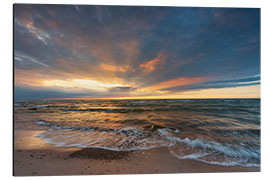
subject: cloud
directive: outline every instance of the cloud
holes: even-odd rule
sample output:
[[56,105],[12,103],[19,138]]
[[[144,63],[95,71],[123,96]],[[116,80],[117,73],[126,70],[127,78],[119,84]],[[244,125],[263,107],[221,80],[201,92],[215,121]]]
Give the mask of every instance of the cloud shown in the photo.
[[33,21],[29,20],[25,21],[26,22],[21,22],[16,19],[15,20],[16,25],[20,26],[20,27],[25,29],[34,36],[38,39],[42,41],[44,44],[48,45],[48,43],[50,40],[50,35],[47,33],[39,29],[34,26]]
[[236,84],[237,83],[247,83],[255,81],[259,81],[261,79],[260,76],[261,75],[257,75],[250,77],[239,78],[237,79],[225,80],[211,81],[206,83],[209,84],[218,84],[222,83],[220,84],[232,83]]
[[149,89],[165,89],[173,87],[183,86],[197,83],[205,80],[204,78],[198,77],[180,77],[178,78],[177,78],[169,80],[156,84],[146,87]]
[[21,87],[15,86],[14,97],[16,99],[42,99],[62,98],[72,98],[86,96],[90,96],[93,94],[91,93],[86,93],[68,92],[64,92],[60,90],[53,90],[48,88],[40,89],[36,89],[29,87]]
[[106,71],[111,71],[115,72],[117,70],[117,66],[106,64],[101,64],[101,68],[105,70]]
[[157,69],[162,69],[164,64],[165,64],[165,56],[161,53],[160,52],[156,58],[145,62],[141,64],[140,65],[141,68],[144,68],[149,71],[153,71]]
[[107,89],[111,92],[124,92],[133,91],[137,90],[137,88],[126,86],[117,86],[115,87],[114,87]]
[[170,88],[165,89],[163,90],[169,91],[173,91],[173,92],[177,91],[177,92],[194,90],[209,89],[216,89],[225,88],[238,87],[249,86],[260,85],[260,75],[255,75],[257,76],[239,78],[239,79],[222,80],[214,81],[209,81],[198,83],[193,84],[189,85],[181,86]]
[[49,65],[43,63],[32,57],[26,55],[22,53],[18,52],[15,51],[15,60],[20,61],[22,63],[25,61],[29,61],[33,62],[42,66],[49,67]]
[[[166,7],[95,6],[75,5],[38,5],[16,4],[14,8],[14,43],[15,85],[22,87],[40,88],[46,91],[52,91],[75,93],[97,92],[102,94],[91,94],[95,96],[110,96],[119,95],[122,91],[123,95],[159,95],[166,92],[173,94],[180,92],[199,89],[247,86],[260,81],[255,75],[260,74],[260,9],[252,8],[212,8]],[[100,84],[106,87],[94,86],[90,88],[91,84]]]

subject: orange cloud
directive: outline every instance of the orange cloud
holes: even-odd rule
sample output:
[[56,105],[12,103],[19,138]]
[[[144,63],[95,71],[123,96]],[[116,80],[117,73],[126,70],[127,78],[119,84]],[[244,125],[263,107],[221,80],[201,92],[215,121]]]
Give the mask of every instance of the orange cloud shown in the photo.
[[163,89],[167,88],[180,86],[192,84],[200,82],[204,80],[205,80],[205,78],[199,77],[180,77],[178,78],[166,81],[164,81],[160,83],[147,87],[147,89],[157,90],[159,89]]
[[153,59],[141,64],[140,65],[141,68],[144,68],[150,71],[153,71],[157,69],[161,69],[163,67],[161,66],[165,64],[165,57],[162,53],[158,53],[160,54],[154,59]]
[[107,71],[111,71],[115,72],[117,69],[117,67],[113,65],[105,64],[101,64],[101,67],[102,69]]
[[123,72],[123,73],[126,72],[130,71],[135,72],[136,70],[130,66],[129,65],[125,65],[125,66],[118,67],[118,71]]
[[103,70],[108,71],[114,72],[118,71],[124,73],[130,71],[135,72],[136,70],[130,66],[129,65],[119,66],[112,65],[108,64],[102,64],[100,65]]
[[126,67],[120,67],[117,69],[121,72],[127,72],[128,68],[128,66]]
[[[42,80],[45,80],[49,79],[48,75],[48,73],[46,77],[42,76],[42,79],[41,76],[37,71],[41,70],[39,69],[31,70],[27,70],[15,69],[14,74],[15,80],[14,78],[15,84],[15,85],[22,86],[41,86],[42,84]],[[34,77],[33,75],[34,73]]]

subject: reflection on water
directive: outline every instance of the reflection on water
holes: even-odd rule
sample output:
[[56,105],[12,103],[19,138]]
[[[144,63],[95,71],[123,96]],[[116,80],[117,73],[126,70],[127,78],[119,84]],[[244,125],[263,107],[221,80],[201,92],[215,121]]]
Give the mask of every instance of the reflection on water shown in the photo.
[[16,101],[15,108],[15,126],[16,130],[42,130],[45,131],[37,135],[48,143],[64,147],[97,147],[119,151],[126,151],[164,146],[169,147],[171,153],[178,158],[185,159],[195,159],[213,164],[228,165],[260,166],[260,99],[239,99],[231,100],[220,99],[218,100],[59,100],[37,101]]
[[47,144],[41,139],[34,136],[39,135],[37,134],[41,133],[45,131],[15,131],[14,142],[15,149],[24,150],[39,149],[43,149],[49,146]]

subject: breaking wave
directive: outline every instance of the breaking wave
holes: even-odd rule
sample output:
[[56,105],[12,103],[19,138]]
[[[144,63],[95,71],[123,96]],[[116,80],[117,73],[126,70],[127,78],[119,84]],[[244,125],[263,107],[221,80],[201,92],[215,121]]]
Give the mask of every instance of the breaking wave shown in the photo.
[[41,133],[36,136],[45,140],[49,144],[53,144],[62,147],[101,148],[116,151],[129,151],[147,149],[164,146],[168,147],[170,153],[177,158],[182,159],[193,159],[212,164],[227,166],[233,165],[237,165],[251,167],[260,167],[260,148],[259,144],[255,148],[250,146],[248,142],[240,142],[243,144],[233,144],[223,143],[197,138],[192,139],[188,137],[182,137],[181,131],[178,129],[173,129],[165,127],[162,127],[154,129],[140,129],[131,127],[116,129],[118,128],[96,127],[81,127],[73,126],[73,127],[57,125],[46,121],[37,121],[36,125],[51,127],[48,131]]

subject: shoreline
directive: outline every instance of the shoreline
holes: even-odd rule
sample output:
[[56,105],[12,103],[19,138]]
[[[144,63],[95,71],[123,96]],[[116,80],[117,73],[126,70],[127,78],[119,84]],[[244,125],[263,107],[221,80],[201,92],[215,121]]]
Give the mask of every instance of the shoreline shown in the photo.
[[42,131],[16,131],[14,139],[14,176],[47,176],[70,175],[101,175],[124,174],[157,174],[180,173],[198,173],[221,172],[260,172],[260,168],[253,167],[231,166],[222,166],[209,164],[195,160],[187,159],[180,160],[170,154],[167,147],[161,147],[145,150],[141,150],[126,152],[118,152],[109,150],[94,148],[75,148],[57,147],[46,143],[41,139],[34,136]]

